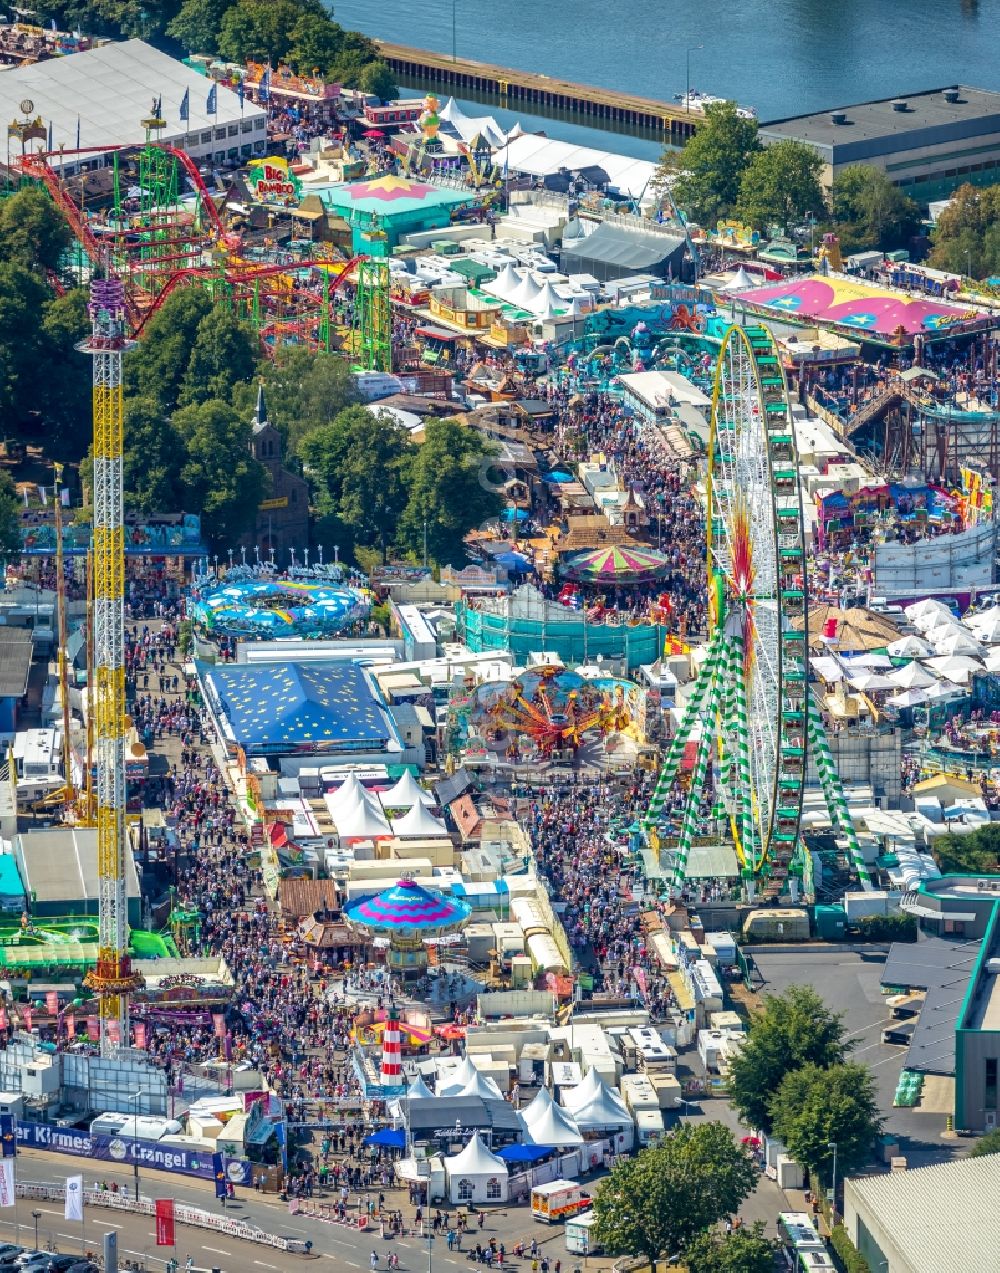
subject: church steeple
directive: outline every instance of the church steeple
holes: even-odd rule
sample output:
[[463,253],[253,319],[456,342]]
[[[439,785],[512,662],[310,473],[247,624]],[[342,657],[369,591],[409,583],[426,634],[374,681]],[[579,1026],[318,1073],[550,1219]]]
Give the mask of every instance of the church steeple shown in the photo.
[[268,423],[266,406],[264,394],[263,380],[258,383],[258,391],[255,415],[253,423],[256,425],[263,425]]

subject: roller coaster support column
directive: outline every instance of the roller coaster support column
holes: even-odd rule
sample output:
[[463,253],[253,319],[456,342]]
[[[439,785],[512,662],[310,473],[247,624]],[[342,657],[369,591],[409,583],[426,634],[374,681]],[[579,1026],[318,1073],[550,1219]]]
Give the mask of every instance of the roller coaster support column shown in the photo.
[[[704,791],[708,767],[715,742],[714,732],[709,723],[717,710],[721,693],[721,678],[713,672],[709,690],[704,703],[703,728],[698,742],[695,761],[691,777],[691,793]],[[679,889],[684,883],[690,846],[698,823],[700,810],[697,799],[689,799],[679,833],[676,859],[671,884],[672,888]]]
[[867,867],[863,859],[859,843],[835,762],[832,756],[818,707],[812,693],[807,691],[809,742],[815,761],[831,818],[842,836],[847,840],[850,859],[864,890],[869,892],[873,886]]
[[672,740],[651,798],[647,813],[642,822],[645,831],[655,827],[660,818],[666,798],[669,794],[692,729],[702,708],[703,701],[715,674],[715,670],[721,649],[722,635],[721,630],[712,638],[703,664],[690,696],[680,725]]

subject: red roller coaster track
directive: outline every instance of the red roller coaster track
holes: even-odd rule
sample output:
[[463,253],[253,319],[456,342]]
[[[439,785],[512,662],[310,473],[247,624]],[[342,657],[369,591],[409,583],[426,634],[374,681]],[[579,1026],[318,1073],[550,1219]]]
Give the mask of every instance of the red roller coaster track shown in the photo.
[[[302,261],[294,264],[259,265],[245,264],[218,267],[206,266],[187,267],[172,274],[148,303],[141,303],[135,295],[127,293],[126,300],[132,335],[138,337],[148,322],[177,287],[200,280],[220,281],[236,287],[252,285],[261,279],[307,271],[318,263]],[[96,268],[111,271],[111,243],[102,243],[92,230],[87,218],[66,190],[61,178],[47,160],[54,152],[41,151],[18,158],[17,164],[25,175],[42,182],[66,218],[74,235]],[[194,161],[187,153],[163,143],[160,148],[175,157],[192,183],[218,242],[230,252],[239,248],[240,238],[227,229]],[[61,162],[70,156],[136,149],[132,146],[110,144],[105,146],[65,149],[58,152]],[[328,295],[332,296],[348,276],[367,257],[357,256],[343,263],[342,269],[330,283]]]

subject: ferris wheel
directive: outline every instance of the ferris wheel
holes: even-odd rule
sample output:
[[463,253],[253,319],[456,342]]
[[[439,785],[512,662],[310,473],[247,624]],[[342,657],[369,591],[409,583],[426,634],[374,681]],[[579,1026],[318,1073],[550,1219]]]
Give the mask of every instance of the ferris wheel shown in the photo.
[[[723,339],[715,373],[706,492],[707,554],[710,630],[706,653],[650,802],[643,826],[672,852],[672,884],[684,882],[692,843],[710,831],[705,822],[728,826],[745,880],[809,870],[809,856],[798,851],[808,748],[814,752],[831,820],[848,842],[849,852],[862,883],[868,876],[818,712],[809,691],[806,546],[792,414],[777,346],[764,325],[731,326]],[[691,775],[678,821],[676,785],[688,742],[695,743]],[[715,799],[706,819],[706,796],[710,788]]]
[[773,340],[765,327],[732,327],[724,339],[715,375],[707,484],[708,538],[707,569],[714,623],[725,662],[719,670],[718,771],[738,852],[744,867],[760,874],[773,850],[791,855],[798,837],[805,773],[807,668],[805,545],[795,443],[784,377]]

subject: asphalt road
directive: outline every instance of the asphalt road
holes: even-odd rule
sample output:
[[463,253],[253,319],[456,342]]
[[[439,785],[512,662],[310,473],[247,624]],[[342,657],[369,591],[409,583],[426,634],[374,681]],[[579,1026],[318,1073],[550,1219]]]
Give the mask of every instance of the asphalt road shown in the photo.
[[[85,1223],[86,1249],[99,1250],[104,1232],[113,1229],[118,1233],[119,1257],[143,1261],[148,1269],[159,1271],[172,1255],[183,1265],[190,1254],[197,1268],[236,1273],[307,1268],[319,1259],[346,1269],[369,1269],[372,1249],[380,1255],[379,1269],[385,1270],[385,1257],[394,1250],[400,1257],[402,1271],[425,1273],[430,1245],[433,1269],[471,1269],[466,1254],[449,1253],[444,1238],[425,1240],[410,1238],[383,1240],[374,1233],[289,1213],[287,1205],[273,1196],[239,1190],[236,1201],[227,1203],[225,1215],[246,1220],[271,1234],[313,1242],[312,1256],[308,1258],[185,1225],[176,1225],[177,1248],[156,1248],[152,1218],[88,1206]],[[61,1204],[20,1199],[15,1214],[0,1211],[0,1240],[34,1244],[33,1211],[38,1211],[38,1238],[42,1245],[51,1240],[61,1252],[81,1251],[80,1225],[63,1220]],[[561,1258],[564,1270],[572,1270],[575,1262],[567,1255],[561,1226],[544,1226],[532,1221],[527,1207],[487,1209],[484,1229],[464,1238],[465,1251],[479,1241],[495,1236],[510,1251],[517,1240],[536,1237],[551,1261]],[[53,1184],[82,1172],[88,1190],[98,1181],[118,1183],[122,1191],[132,1192],[134,1179],[130,1171],[105,1170],[107,1164],[23,1149],[16,1160],[18,1181]],[[168,1198],[223,1215],[210,1182],[153,1172],[142,1172],[139,1191],[143,1198]],[[413,1211],[401,1191],[387,1190],[387,1206],[403,1210],[405,1223],[412,1223]],[[530,1268],[530,1261],[506,1260],[515,1271]],[[587,1272],[600,1270],[601,1262],[592,1260]]]

